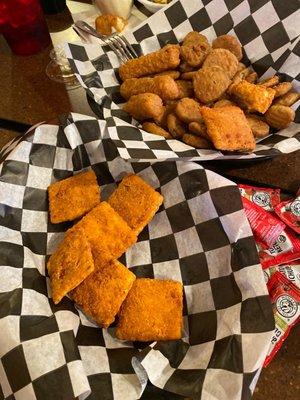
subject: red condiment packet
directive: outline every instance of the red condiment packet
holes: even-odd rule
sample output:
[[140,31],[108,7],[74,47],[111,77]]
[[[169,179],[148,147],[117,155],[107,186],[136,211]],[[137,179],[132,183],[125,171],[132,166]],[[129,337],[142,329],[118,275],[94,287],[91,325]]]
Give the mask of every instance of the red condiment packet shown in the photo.
[[266,358],[264,364],[264,368],[268,365],[280,348],[287,337],[291,329],[300,319],[300,289],[298,288],[282,274],[279,272],[275,272],[272,276],[267,284],[271,301],[272,302],[275,322],[275,329],[271,340],[271,344]]
[[274,209],[276,213],[280,218],[283,221],[297,233],[300,234],[300,194],[294,199],[284,201],[278,204]]
[[274,244],[269,248],[254,234],[257,248],[259,255],[261,265],[264,269],[276,265],[286,264],[296,260],[300,258],[300,238],[295,235],[291,229],[286,228],[278,237]]
[[241,195],[262,208],[267,211],[274,211],[274,207],[280,202],[280,189],[263,188],[241,184],[238,185]]
[[258,239],[262,242],[269,247],[271,247],[279,236],[282,233],[286,226],[280,219],[273,215],[254,203],[253,203],[246,198],[242,196],[242,200],[245,212],[253,232]]
[[271,268],[264,269],[264,273],[266,282],[267,284],[268,281],[275,272],[279,272],[286,276],[286,278],[294,284],[299,288],[300,288],[300,259],[295,261],[288,264],[273,266],[269,267]]

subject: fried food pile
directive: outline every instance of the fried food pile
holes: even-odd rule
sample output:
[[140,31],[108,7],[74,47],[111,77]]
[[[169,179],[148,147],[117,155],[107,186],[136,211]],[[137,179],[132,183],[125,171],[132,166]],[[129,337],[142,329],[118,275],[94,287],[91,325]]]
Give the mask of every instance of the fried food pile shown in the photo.
[[95,172],[89,171],[52,184],[48,187],[49,199],[50,219],[53,224],[73,220],[77,221],[66,233],[64,238],[55,253],[51,255],[47,265],[50,281],[53,303],[58,304],[66,294],[90,317],[102,327],[106,328],[114,322],[117,315],[119,315],[116,335],[119,339],[144,341],[177,339],[181,338],[183,298],[183,288],[181,282],[152,279],[139,279],[117,259],[136,242],[137,236],[153,218],[163,201],[163,197],[137,175],[126,175],[117,188],[106,201],[100,201],[100,190]]
[[269,135],[270,127],[276,129],[284,129],[295,119],[295,112],[291,107],[299,98],[299,94],[294,91],[290,82],[280,82],[277,75],[260,82],[257,81],[257,73],[244,65],[241,61],[243,54],[241,45],[235,37],[230,35],[219,36],[210,44],[205,36],[192,30],[184,39],[181,45],[166,45],[162,49],[129,61],[119,67],[119,75],[123,82],[120,87],[120,92],[126,102],[123,109],[135,119],[141,122],[144,131],[171,139],[178,139],[191,146],[197,148],[230,151],[250,152],[255,149],[256,141]]

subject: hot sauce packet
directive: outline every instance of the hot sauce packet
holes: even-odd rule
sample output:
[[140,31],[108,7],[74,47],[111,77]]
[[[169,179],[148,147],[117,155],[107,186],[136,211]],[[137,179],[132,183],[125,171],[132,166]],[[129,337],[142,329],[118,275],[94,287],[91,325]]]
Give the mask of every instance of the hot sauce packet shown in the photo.
[[287,264],[275,266],[271,266],[270,268],[264,269],[264,274],[266,282],[267,283],[268,281],[274,273],[279,272],[286,276],[286,278],[294,284],[299,288],[300,288],[300,260],[297,260],[288,264]]
[[280,202],[280,189],[263,188],[241,184],[238,185],[241,195],[262,208],[267,211],[274,211],[274,207]]
[[300,193],[298,190],[298,194],[296,198],[291,200],[287,200],[280,203],[275,206],[274,210],[281,220],[283,221],[297,233],[300,234]]
[[287,337],[291,329],[300,319],[300,289],[298,288],[280,272],[275,272],[272,276],[267,284],[271,301],[272,302],[275,322],[275,328],[268,354],[264,363],[264,368],[268,365],[280,348]]
[[246,198],[242,196],[242,200],[245,212],[251,227],[254,234],[258,239],[260,241],[266,245],[266,246],[271,247],[279,236],[284,230],[286,226],[284,223],[275,216],[254,203],[253,203]]

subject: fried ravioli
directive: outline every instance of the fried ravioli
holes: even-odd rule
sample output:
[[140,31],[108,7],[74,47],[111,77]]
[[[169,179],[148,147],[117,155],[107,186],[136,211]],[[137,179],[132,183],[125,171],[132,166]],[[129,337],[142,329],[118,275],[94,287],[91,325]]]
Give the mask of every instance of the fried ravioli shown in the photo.
[[55,253],[51,255],[47,265],[48,272],[50,277],[50,282],[53,301],[57,305],[66,294],[77,286],[89,275],[94,271],[94,263],[90,245],[84,233],[83,229],[78,229],[69,231]]
[[131,175],[124,177],[116,190],[112,194],[107,201],[113,209],[123,218],[136,234],[139,234],[155,215],[163,201],[163,197],[137,175]]
[[171,340],[180,339],[181,335],[182,323],[183,295],[183,287],[181,283],[175,281],[151,279],[144,278],[142,279],[136,279],[120,310],[119,321],[116,331],[117,338],[125,340],[142,341]]
[[107,328],[113,321],[136,278],[134,274],[127,269],[123,264],[115,260],[109,262],[104,264],[95,257],[95,271],[77,287],[70,294],[73,300],[80,306],[81,306],[84,312],[91,317],[102,327]]
[[73,220],[82,216],[88,212],[100,202],[100,190],[95,173],[92,170],[87,172],[78,174],[63,180],[53,183],[48,187],[49,201],[50,219],[52,223],[59,223]]

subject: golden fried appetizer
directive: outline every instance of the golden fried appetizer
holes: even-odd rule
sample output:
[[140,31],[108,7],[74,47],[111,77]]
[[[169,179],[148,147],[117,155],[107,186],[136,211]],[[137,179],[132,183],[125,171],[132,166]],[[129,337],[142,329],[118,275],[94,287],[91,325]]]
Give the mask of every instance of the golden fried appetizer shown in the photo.
[[295,116],[295,111],[289,107],[281,105],[274,105],[269,108],[265,114],[265,118],[267,123],[271,126],[277,129],[283,129],[285,128],[294,120]]
[[186,128],[184,124],[182,122],[174,113],[170,113],[167,117],[167,126],[169,131],[174,139],[177,139],[182,137],[186,132]]
[[184,61],[180,63],[179,68],[180,72],[182,73],[191,72],[195,70],[195,68],[189,65],[185,62]]
[[130,114],[134,119],[143,121],[143,120],[151,118],[155,119],[160,118],[164,110],[163,105],[161,98],[157,95],[152,93],[143,93],[135,96],[131,96],[127,103],[124,103],[123,110]]
[[160,116],[160,117],[155,119],[155,123],[165,129],[167,129],[167,117],[170,113],[174,111],[175,107],[176,107],[177,101],[174,101],[164,106],[163,112]]
[[205,103],[209,103],[218,99],[223,95],[230,84],[230,80],[228,75],[223,69],[218,66],[212,66],[210,67],[204,67],[199,70],[195,75],[193,80],[194,90],[196,96],[201,102]]
[[220,99],[222,100],[218,100],[213,106],[215,108],[227,106],[233,106],[237,105],[233,102],[229,100],[225,99]]
[[255,138],[262,138],[266,137],[269,133],[270,128],[268,124],[262,120],[262,118],[258,116],[251,114],[253,115],[246,115],[246,118],[250,126],[252,132]]
[[116,337],[123,340],[142,341],[173,340],[180,339],[182,326],[183,294],[183,287],[181,283],[176,281],[166,280],[148,279],[136,279],[124,302],[121,307],[118,325],[116,331]]
[[117,189],[112,194],[107,201],[113,209],[123,218],[136,234],[139,234],[143,229],[152,219],[159,208],[163,201],[163,196],[155,190],[137,175],[130,175],[123,178]]
[[239,62],[242,58],[242,47],[237,38],[231,35],[226,34],[218,37],[212,42],[212,45],[213,49],[221,48],[229,50],[229,51],[235,55]]
[[185,123],[195,122],[199,122],[203,121],[203,119],[200,110],[201,108],[199,103],[193,99],[189,98],[182,98],[177,104],[175,108],[175,112],[179,119]]
[[179,92],[178,99],[181,99],[187,97],[193,97],[194,95],[194,91],[192,82],[187,80],[177,80],[176,82]]
[[209,140],[209,135],[208,137],[206,126],[204,123],[205,122],[191,122],[188,127],[189,127],[190,134],[191,133],[197,136],[199,136]]
[[189,72],[185,72],[181,74],[180,78],[183,80],[193,80],[194,77],[197,72],[198,71],[191,71]]
[[271,88],[260,85],[253,84],[244,80],[239,83],[232,85],[230,88],[230,94],[233,95],[237,102],[241,104],[244,107],[250,112],[256,112],[265,113],[270,106],[273,100],[275,94],[275,90]]
[[66,179],[53,183],[48,187],[49,203],[50,219],[52,223],[60,223],[66,221],[71,221],[84,215],[99,203],[100,203],[100,189],[98,185],[96,175],[92,170],[87,172],[78,174]]
[[300,96],[300,93],[299,93],[291,91],[284,95],[277,98],[276,99],[273,103],[275,105],[279,105],[290,106],[292,105],[299,100]]
[[212,147],[212,145],[210,141],[203,137],[202,137],[187,133],[183,135],[182,140],[185,144],[189,145],[197,149],[211,149]]
[[99,15],[95,20],[95,25],[97,32],[98,32],[103,35],[107,36],[112,34],[113,32],[113,27],[117,32],[121,32],[125,27],[127,23],[127,21],[123,18],[119,16],[108,14],[102,14],[104,15]]
[[164,137],[164,138],[168,139],[172,139],[173,138],[171,134],[167,131],[155,123],[151,122],[144,122],[142,125],[143,130],[144,130],[149,133]]
[[251,74],[251,70],[249,68],[245,68],[241,70],[239,70],[234,76],[232,81],[234,85],[240,82],[245,79],[246,79],[247,76]]
[[218,49],[213,49],[206,58],[203,64],[203,67],[208,67],[217,66],[221,68],[226,72],[229,77],[230,78],[231,78],[236,74],[238,67],[238,60],[234,54],[230,51],[226,49],[220,48],[216,48]]
[[98,324],[104,328],[107,328],[114,320],[121,306],[132,286],[136,278],[134,274],[128,270],[125,266],[116,260],[113,260],[107,263],[103,263],[95,258],[95,271],[70,293],[73,300],[82,308],[84,312],[95,320]]
[[91,246],[93,257],[99,257],[99,261],[106,262],[119,258],[130,246],[136,242],[137,236],[120,215],[108,203],[103,201],[78,222],[69,232],[81,228],[85,231],[85,235]]
[[159,76],[151,78],[147,77],[141,78],[135,78],[127,79],[120,87],[120,93],[125,99],[129,99],[131,96],[146,93],[153,93],[157,95],[164,100],[170,100],[178,98],[179,94],[179,90],[176,82],[170,76],[166,75],[167,76]]
[[136,78],[149,75],[154,74],[176,68],[180,62],[180,50],[178,45],[166,45],[161,49],[157,51],[128,61],[124,64],[120,66],[119,71],[120,76],[123,81],[130,78]]
[[248,82],[252,83],[256,83],[257,79],[258,76],[256,72],[252,71],[254,72],[252,72],[245,77],[245,80]]
[[272,87],[278,84],[279,82],[279,77],[275,75],[275,76],[268,78],[265,79],[259,82],[258,81],[258,85],[260,85],[266,87]]
[[275,89],[275,94],[274,98],[276,98],[284,95],[289,92],[292,88],[292,84],[289,82],[282,82],[277,85],[273,86],[274,91]]
[[173,79],[175,80],[179,78],[180,74],[180,72],[175,70],[167,70],[169,71],[164,71],[154,75],[154,77],[157,76],[169,76]]
[[248,152],[254,150],[255,146],[255,140],[243,111],[239,107],[231,106],[223,106],[225,107],[214,108],[202,107],[201,110],[202,115],[207,128],[207,132],[209,137],[216,149],[228,151],[239,151]]
[[50,282],[53,300],[54,304],[58,304],[67,293],[76,287],[94,271],[94,263],[91,250],[91,247],[84,233],[83,229],[78,229],[76,230],[69,231],[55,253],[51,255],[47,265],[47,269],[50,277]]
[[188,33],[184,39],[183,44],[180,49],[182,59],[190,66],[194,68],[199,68],[202,64],[205,58],[209,54],[211,47],[206,37],[198,32],[194,31]]

